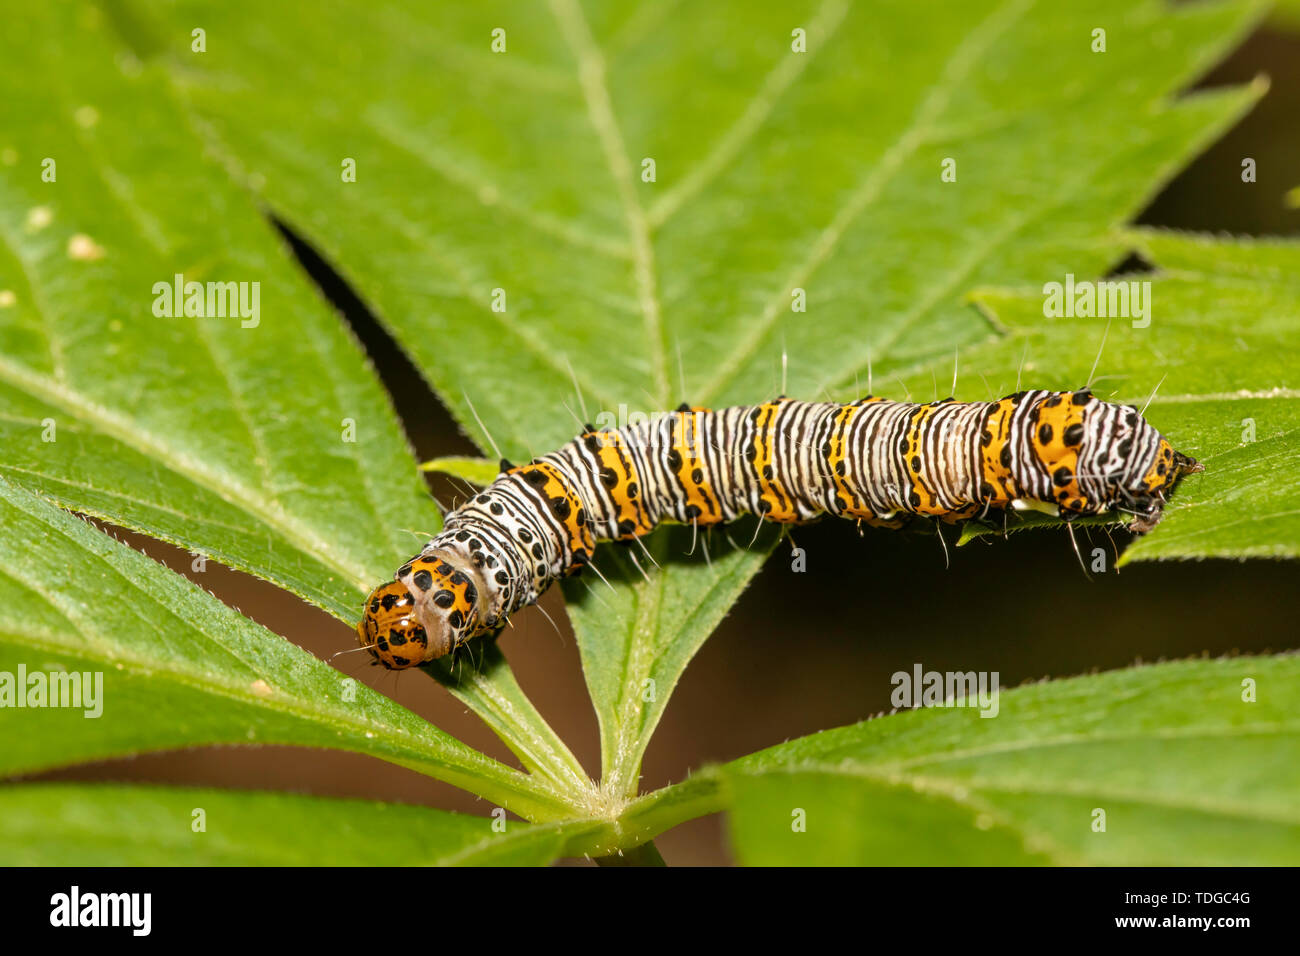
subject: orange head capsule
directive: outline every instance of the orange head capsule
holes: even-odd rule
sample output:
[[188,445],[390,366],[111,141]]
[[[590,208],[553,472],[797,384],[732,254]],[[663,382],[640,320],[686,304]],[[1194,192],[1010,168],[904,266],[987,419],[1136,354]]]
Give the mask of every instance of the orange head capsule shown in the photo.
[[399,571],[397,580],[379,586],[367,598],[357,630],[360,645],[368,649],[378,662],[390,670],[412,667],[443,656],[479,632],[479,603],[482,590],[476,583],[475,572],[459,569],[440,556],[432,554],[419,556]]
[[359,643],[368,649],[378,662],[391,669],[398,669],[418,665],[429,657],[429,638],[426,628],[417,620],[416,603],[407,587],[396,580],[376,588],[367,599],[362,618],[357,627]]

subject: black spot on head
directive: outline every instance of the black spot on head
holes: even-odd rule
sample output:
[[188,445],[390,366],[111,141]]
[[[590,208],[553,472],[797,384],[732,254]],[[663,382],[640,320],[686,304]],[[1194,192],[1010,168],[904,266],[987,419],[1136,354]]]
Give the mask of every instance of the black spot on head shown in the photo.
[[426,591],[431,588],[433,581],[431,573],[426,569],[422,568],[413,575],[412,582],[419,590]]
[[406,644],[407,638],[402,632],[395,628],[390,630],[387,640],[390,646],[401,646]]
[[455,594],[449,590],[443,589],[436,592],[433,598],[433,602],[438,606],[445,609],[451,607],[455,602]]
[[391,593],[387,593],[382,597],[381,601],[383,609],[387,611],[392,609],[397,600],[397,596]]
[[393,667],[405,667],[410,665],[411,663],[410,659],[400,656],[393,656]]
[[410,630],[409,638],[412,643],[418,644],[426,646],[428,642],[426,630],[421,626],[417,625]]

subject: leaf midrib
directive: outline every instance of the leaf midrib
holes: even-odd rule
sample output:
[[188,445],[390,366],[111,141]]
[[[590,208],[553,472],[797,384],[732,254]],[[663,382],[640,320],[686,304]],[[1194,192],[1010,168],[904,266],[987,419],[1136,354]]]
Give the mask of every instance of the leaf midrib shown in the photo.
[[1139,804],[1158,809],[1169,809],[1203,813],[1251,822],[1284,825],[1300,825],[1300,813],[1291,816],[1264,814],[1235,802],[1211,805],[1191,800],[1168,799],[1163,795],[1097,786],[1073,787],[1063,781],[1037,785],[1003,784],[978,778],[957,778],[898,772],[885,767],[875,767],[853,764],[822,763],[813,761],[753,771],[738,771],[743,776],[763,777],[812,773],[849,778],[870,780],[898,790],[919,792],[948,799],[959,805],[965,805],[960,794],[991,792],[1015,796],[1052,796],[1071,797],[1092,795]]
[[633,170],[613,108],[606,79],[604,59],[576,0],[550,0],[550,10],[574,56],[589,122],[598,139],[623,212],[629,234],[636,288],[651,361],[652,395],[661,409],[670,405],[666,358],[667,350],[658,296],[655,259],[650,226],[633,182]]

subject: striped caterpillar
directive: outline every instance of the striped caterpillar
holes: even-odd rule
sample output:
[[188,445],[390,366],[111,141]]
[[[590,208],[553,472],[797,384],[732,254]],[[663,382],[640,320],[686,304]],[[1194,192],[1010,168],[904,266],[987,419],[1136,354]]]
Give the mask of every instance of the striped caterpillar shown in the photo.
[[1131,515],[1130,529],[1145,533],[1160,520],[1167,495],[1182,475],[1204,470],[1195,460],[1177,452],[1133,407],[1101,402],[1087,388],[1075,392],[1023,391],[993,402],[905,404],[870,396],[848,404],[812,403],[781,398],[763,405],[713,410],[683,406],[666,416],[614,430],[586,426],[582,435],[552,453],[517,467],[503,460],[501,473],[490,486],[448,515],[443,531],[368,597],[357,630],[361,645],[388,669],[408,668],[445,655],[474,637],[498,631],[511,613],[536,601],[555,579],[589,565],[597,541],[637,539],[665,521],[710,527],[750,513],[772,522],[801,523],[829,514],[897,528],[918,516],[952,522],[985,517],[993,510],[1033,509],[1066,519],[1117,511]]

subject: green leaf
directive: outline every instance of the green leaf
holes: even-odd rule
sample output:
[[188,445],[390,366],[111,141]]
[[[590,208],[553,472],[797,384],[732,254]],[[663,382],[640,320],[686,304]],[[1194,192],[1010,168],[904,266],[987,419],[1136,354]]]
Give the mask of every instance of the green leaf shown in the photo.
[[0,866],[484,866],[540,866],[555,860],[577,825],[506,823],[504,833],[493,830],[495,820],[397,804],[273,793],[133,786],[62,784],[23,784],[0,788]]
[[485,487],[493,482],[500,472],[499,464],[491,462],[485,459],[459,456],[448,456],[431,460],[420,465],[420,470],[442,473],[457,477],[480,487]]
[[[1108,400],[1150,405],[1146,417],[1182,451],[1205,463],[1206,471],[1182,481],[1158,530],[1137,540],[1122,560],[1200,557],[1300,557],[1300,243],[1284,240],[1215,239],[1144,230],[1126,233],[1137,250],[1160,268],[1156,276],[1121,276],[1119,281],[1150,281],[1150,326],[1137,328],[1129,318],[1045,319],[1043,292],[984,291],[976,298],[1008,336],[994,348],[972,350],[963,361],[999,384],[1018,374],[1006,356],[1025,357],[1025,385],[1043,384],[1042,368],[1053,369],[1070,388],[1090,380],[1093,361],[1097,394]],[[1106,345],[1096,360],[1103,335]]]
[[[97,6],[43,5],[4,33],[0,98],[13,105],[0,136],[0,152],[15,166],[0,181],[0,289],[12,294],[0,313],[0,474],[69,508],[147,533],[268,579],[354,625],[366,593],[421,546],[416,530],[433,533],[441,526],[386,396],[338,318],[293,263],[254,202],[229,181],[225,163],[192,132],[190,119],[169,94],[164,73],[121,52]],[[452,691],[488,721],[527,767],[573,781],[577,765],[501,664]],[[156,316],[157,283],[170,284],[177,273],[194,282],[256,283],[260,305],[257,317]],[[55,181],[42,181],[42,157],[55,159]]]
[[0,707],[0,774],[12,775],[106,757],[207,744],[287,744],[344,749],[385,759],[476,792],[519,814],[535,819],[573,815],[573,810],[552,785],[514,771],[468,747],[383,696],[346,677],[234,611],[163,566],[0,478],[0,675],[81,673],[88,687],[103,687],[89,708]]
[[[482,447],[519,459],[542,453],[573,436],[578,421],[620,425],[632,413],[691,403],[752,402],[781,391],[808,398],[892,379],[994,336],[963,296],[974,286],[1013,285],[1047,274],[1101,274],[1126,247],[1115,228],[1262,92],[1253,88],[1174,98],[1262,17],[1263,3],[1106,2],[1088,5],[953,1],[941,10],[826,3],[578,4],[485,3],[421,9],[351,2],[304,22],[276,8],[250,18],[238,5],[194,0],[156,11],[155,47],[185,96],[267,203],[349,277]],[[711,566],[680,560],[681,537],[648,545],[662,567],[647,584],[624,557],[596,557],[617,591],[567,589],[600,721],[612,807],[634,788],[641,751],[681,667],[762,559],[731,551]],[[208,53],[191,54],[187,31],[198,22],[209,31]],[[1092,30],[1107,27],[1107,52],[1092,53]],[[807,29],[807,53],[792,52],[792,29]],[[791,311],[794,290],[807,290],[807,314]],[[957,160],[957,182],[940,180],[944,159]],[[493,29],[506,30],[506,53],[491,52]],[[346,159],[356,161],[355,183],[340,175]],[[658,678],[657,701],[636,702]],[[352,25],[340,51],[339,23]]]
[[[1027,686],[999,693],[997,716],[988,719],[971,707],[923,708],[804,737],[705,772],[682,784],[644,797],[630,808],[626,825],[648,834],[703,813],[728,810],[735,853],[747,864],[916,864],[1281,865],[1300,854],[1300,722],[1291,703],[1300,692],[1300,657],[1288,655],[1165,663]],[[1104,810],[1104,832],[1093,826]],[[1256,700],[1246,702],[1247,680]]]
[[[13,164],[0,181],[0,285],[14,294],[14,304],[0,311],[0,439],[6,450],[0,472],[68,506],[153,535],[274,581],[343,619],[354,622],[364,593],[419,547],[406,528],[437,529],[440,520],[415,471],[389,402],[337,317],[291,261],[273,230],[192,132],[184,112],[165,93],[165,79],[156,68],[120,59],[94,7],[54,4],[32,11],[5,34],[0,96],[11,105],[0,140]],[[171,284],[178,273],[195,282],[237,282],[258,283],[257,317],[155,316],[155,283]],[[42,158],[55,160],[55,182],[42,182]]]
[[1300,31],[1300,0],[1277,0],[1268,25],[1276,28],[1294,31]]

